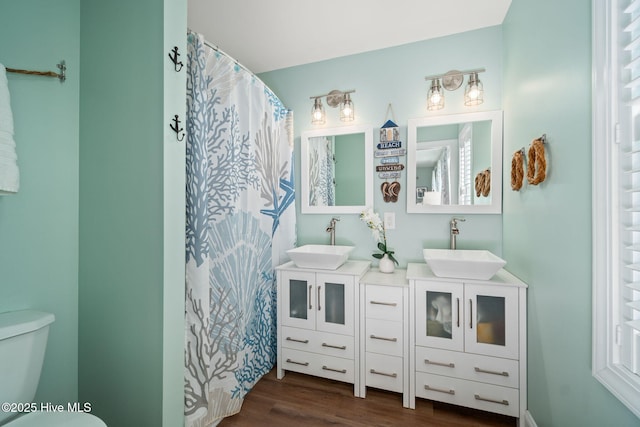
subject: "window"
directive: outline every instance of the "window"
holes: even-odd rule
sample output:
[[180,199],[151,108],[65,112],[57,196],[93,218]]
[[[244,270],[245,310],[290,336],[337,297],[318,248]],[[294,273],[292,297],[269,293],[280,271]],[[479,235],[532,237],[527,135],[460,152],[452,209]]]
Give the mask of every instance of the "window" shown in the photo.
[[640,418],[640,0],[594,0],[592,4],[593,28],[593,69],[594,73],[593,122],[593,322],[593,375],[632,411]]

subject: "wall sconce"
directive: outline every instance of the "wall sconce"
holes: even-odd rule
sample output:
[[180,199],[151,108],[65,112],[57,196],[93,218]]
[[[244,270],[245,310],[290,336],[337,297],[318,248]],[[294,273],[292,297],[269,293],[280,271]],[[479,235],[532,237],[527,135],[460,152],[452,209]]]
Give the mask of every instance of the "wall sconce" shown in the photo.
[[[444,92],[442,88],[452,91],[458,89],[462,84],[465,75],[469,75],[469,80],[465,90],[465,95],[464,106],[471,106],[479,105],[483,103],[483,86],[478,77],[478,73],[484,72],[486,69],[477,69],[473,70],[463,71],[452,70],[442,75],[427,76],[424,80],[431,80],[431,86],[428,94],[427,105],[427,109],[431,111],[444,108]],[[442,79],[442,85],[439,84]]]
[[354,121],[354,107],[350,96],[355,90],[340,91],[338,90],[333,90],[327,94],[309,97],[315,101],[312,110],[312,118],[311,123],[314,125],[323,125],[326,121],[326,116],[322,102],[322,97],[326,98],[327,105],[333,108],[339,106],[340,112],[340,121]]

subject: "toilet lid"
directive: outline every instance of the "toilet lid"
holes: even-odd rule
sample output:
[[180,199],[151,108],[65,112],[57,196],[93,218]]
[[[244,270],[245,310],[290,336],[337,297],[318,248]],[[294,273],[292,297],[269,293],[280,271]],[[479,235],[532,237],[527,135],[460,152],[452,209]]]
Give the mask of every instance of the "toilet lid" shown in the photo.
[[40,427],[44,426],[49,427],[107,427],[103,421],[91,414],[79,412],[32,412],[19,417],[6,424],[5,427]]

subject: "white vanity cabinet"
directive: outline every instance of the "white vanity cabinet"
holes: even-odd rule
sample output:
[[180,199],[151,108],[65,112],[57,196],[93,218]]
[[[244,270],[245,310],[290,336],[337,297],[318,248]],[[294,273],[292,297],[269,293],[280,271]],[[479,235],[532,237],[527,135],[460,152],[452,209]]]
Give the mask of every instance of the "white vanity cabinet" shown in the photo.
[[396,269],[393,273],[387,274],[374,270],[369,271],[360,281],[360,313],[361,317],[360,326],[360,351],[364,361],[360,367],[361,387],[360,396],[365,398],[367,386],[397,392],[403,394],[403,407],[409,407],[409,383],[408,379],[409,359],[408,349],[409,341],[409,288],[405,269]]
[[348,261],[336,270],[319,270],[297,267],[291,262],[277,267],[277,379],[283,379],[286,370],[323,377],[354,384],[354,395],[359,396],[360,385],[359,378],[359,354],[358,341],[359,309],[356,291],[361,277],[369,270],[370,261]]
[[409,264],[407,273],[411,286],[411,329],[410,336],[412,352],[410,367],[410,377],[411,407],[415,407],[415,396],[522,418],[526,409],[526,284],[502,268],[491,280],[444,279],[436,277],[426,264]]

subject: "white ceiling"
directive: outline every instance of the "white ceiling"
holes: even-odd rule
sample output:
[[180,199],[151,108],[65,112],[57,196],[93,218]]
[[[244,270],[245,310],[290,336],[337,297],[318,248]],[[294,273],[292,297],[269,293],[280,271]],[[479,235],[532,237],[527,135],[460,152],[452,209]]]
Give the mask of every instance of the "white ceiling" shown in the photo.
[[258,73],[394,46],[501,24],[510,5],[511,0],[289,0],[188,0],[188,27],[193,31],[203,34],[208,42],[217,46],[253,72]]

